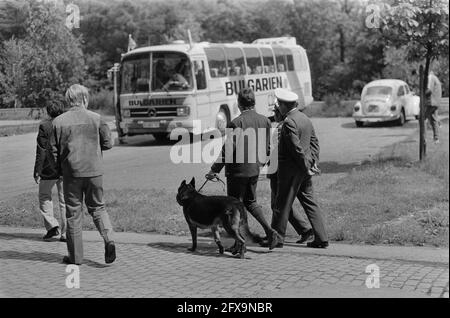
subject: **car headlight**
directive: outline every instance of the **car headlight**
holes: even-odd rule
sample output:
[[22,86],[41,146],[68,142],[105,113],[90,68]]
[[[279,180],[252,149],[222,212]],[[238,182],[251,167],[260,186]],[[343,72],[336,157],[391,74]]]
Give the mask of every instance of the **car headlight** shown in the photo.
[[177,110],[177,116],[189,116],[190,112],[190,108],[188,106],[184,106],[182,107],[178,107]]
[[357,112],[361,109],[361,105],[359,102],[355,104],[354,107],[354,111]]
[[390,108],[391,111],[396,111],[397,109],[396,105],[392,105]]
[[128,109],[123,109],[122,112],[123,117],[130,117],[130,110]]

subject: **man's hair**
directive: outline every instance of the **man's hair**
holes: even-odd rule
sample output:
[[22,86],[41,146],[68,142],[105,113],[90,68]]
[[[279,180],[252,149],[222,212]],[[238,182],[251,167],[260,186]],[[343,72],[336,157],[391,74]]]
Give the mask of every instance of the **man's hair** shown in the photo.
[[245,109],[250,109],[254,107],[255,105],[255,98],[253,90],[249,88],[243,88],[238,94],[238,102],[241,107]]
[[87,88],[79,84],[74,84],[66,91],[65,98],[69,106],[81,106],[84,98],[86,98],[87,103],[89,100],[89,93]]
[[50,102],[46,107],[47,114],[52,118],[55,118],[63,113],[64,111],[62,104],[63,103],[57,102]]

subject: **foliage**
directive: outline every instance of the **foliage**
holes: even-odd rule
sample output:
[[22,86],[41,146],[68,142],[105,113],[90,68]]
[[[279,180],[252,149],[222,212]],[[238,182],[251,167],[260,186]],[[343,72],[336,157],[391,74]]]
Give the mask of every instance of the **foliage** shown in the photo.
[[73,83],[81,81],[84,76],[84,67],[83,54],[78,41],[64,25],[64,14],[53,6],[31,1],[29,7],[28,16],[26,20],[25,29],[26,36],[22,39],[12,39],[3,43],[0,65],[0,92],[3,98],[14,98],[19,100],[21,105],[25,107],[44,107],[48,101],[63,102],[63,92]]

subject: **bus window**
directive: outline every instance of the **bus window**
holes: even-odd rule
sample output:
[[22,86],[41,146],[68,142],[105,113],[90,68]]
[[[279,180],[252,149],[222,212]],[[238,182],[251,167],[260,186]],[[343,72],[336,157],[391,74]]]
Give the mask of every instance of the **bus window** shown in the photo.
[[261,74],[262,72],[262,65],[261,56],[259,50],[256,48],[244,48],[244,52],[246,57],[247,62],[248,70],[247,74]]
[[288,53],[286,54],[287,64],[287,70],[289,71],[293,71],[295,70],[294,66],[294,62],[292,53]]
[[205,48],[205,51],[209,65],[211,78],[212,77],[226,77],[227,75],[227,68],[225,59],[225,55],[223,49],[219,48]]
[[280,72],[284,72],[288,70],[286,63],[285,55],[286,51],[284,49],[280,48],[274,48],[275,57],[276,59],[277,71]]
[[264,73],[274,73],[275,71],[275,66],[273,54],[272,49],[268,48],[261,48],[261,50],[263,57],[264,69]]
[[194,62],[194,72],[196,80],[197,88],[199,90],[204,89],[207,87],[206,84],[205,69],[204,65],[204,61],[201,61],[197,60],[195,61]]
[[122,64],[121,79],[121,93],[132,93],[147,92],[149,91],[150,71],[150,57],[149,52],[145,54],[133,55],[125,59]]
[[308,65],[306,53],[304,50],[301,50],[300,55],[300,70],[303,71],[307,71],[307,63]]
[[225,51],[227,58],[229,70],[229,75],[232,76],[245,75],[246,71],[243,53],[241,49],[239,48],[225,48]]

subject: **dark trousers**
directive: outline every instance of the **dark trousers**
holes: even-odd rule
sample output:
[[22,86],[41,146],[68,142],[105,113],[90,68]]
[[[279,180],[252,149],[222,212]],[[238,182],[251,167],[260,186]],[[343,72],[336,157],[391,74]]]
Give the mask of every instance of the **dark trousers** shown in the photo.
[[432,128],[434,141],[435,140],[439,139],[439,126],[438,107],[436,106],[427,106],[425,112],[425,119],[428,119],[429,123]]
[[296,196],[301,204],[312,226],[314,233],[315,241],[320,242],[328,241],[327,233],[321,211],[315,200],[313,193],[312,177],[292,167],[285,166],[280,163],[278,173],[278,182],[276,202],[272,220],[272,228],[276,230],[280,236],[284,239],[286,233],[287,223],[292,212],[292,206]]
[[81,264],[83,260],[83,250],[82,233],[83,213],[82,209],[83,197],[89,214],[92,216],[94,224],[102,237],[105,243],[112,241],[113,229],[103,201],[103,189],[102,176],[83,178],[76,178],[68,176],[64,176],[63,180],[64,196],[66,204],[67,230],[67,245],[70,260],[75,263]]
[[[291,208],[288,219],[289,222],[300,236],[303,235],[311,229],[311,227],[308,221],[300,212],[295,210]],[[273,212],[276,207],[276,200],[277,194],[278,180],[277,173],[276,173],[269,176],[271,192],[271,206]]]
[[256,193],[257,184],[258,180],[258,176],[250,177],[233,177],[229,176],[227,179],[227,191],[228,195],[236,198],[243,202],[246,208],[255,219],[260,223],[264,230],[267,236],[272,232],[271,227],[264,217],[263,211],[260,205],[257,204]]

